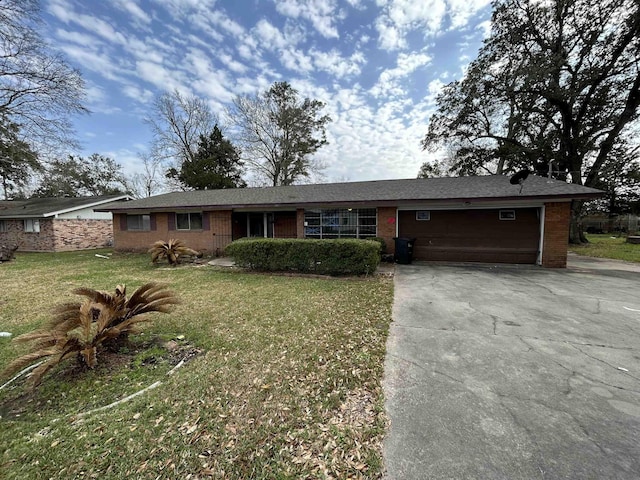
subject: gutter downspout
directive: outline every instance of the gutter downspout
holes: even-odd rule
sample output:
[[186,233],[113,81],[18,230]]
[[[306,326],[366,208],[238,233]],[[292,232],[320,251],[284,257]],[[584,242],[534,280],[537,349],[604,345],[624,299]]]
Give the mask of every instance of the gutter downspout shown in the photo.
[[546,206],[544,204],[540,209],[540,231],[539,246],[538,257],[536,263],[537,265],[542,266],[543,259],[544,237],[545,213]]

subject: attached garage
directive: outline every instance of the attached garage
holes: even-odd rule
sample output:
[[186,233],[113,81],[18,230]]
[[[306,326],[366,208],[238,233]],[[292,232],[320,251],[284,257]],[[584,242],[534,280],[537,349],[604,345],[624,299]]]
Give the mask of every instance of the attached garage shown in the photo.
[[535,264],[539,256],[540,234],[540,208],[527,208],[476,209],[450,210],[398,210],[398,233],[400,237],[417,238],[414,247],[414,258],[418,260],[439,261],[510,263]]

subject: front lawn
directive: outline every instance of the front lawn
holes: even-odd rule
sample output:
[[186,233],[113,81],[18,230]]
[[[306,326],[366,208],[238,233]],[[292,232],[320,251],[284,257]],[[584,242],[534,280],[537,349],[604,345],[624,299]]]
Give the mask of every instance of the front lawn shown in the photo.
[[625,236],[616,236],[609,234],[587,234],[586,236],[589,241],[587,245],[569,245],[569,250],[577,254],[582,255],[603,258],[608,258],[628,261],[633,262],[640,262],[640,244],[627,244]]
[[[167,282],[183,301],[170,315],[155,314],[155,321],[120,354],[99,356],[95,371],[81,372],[72,361],[49,373],[34,394],[25,393],[22,378],[0,391],[0,468],[3,478],[367,478],[380,478],[382,467],[380,445],[385,428],[381,382],[386,338],[391,317],[392,283],[389,278],[313,278],[251,274],[192,265],[175,268],[152,266],[148,255],[114,254],[110,260],[96,257],[94,252],[51,254],[19,254],[14,262],[0,264],[0,329],[17,335],[42,325],[55,303],[80,300],[70,292],[79,285],[112,292],[117,284],[125,283],[129,292],[149,281]],[[24,347],[0,337],[0,368],[24,351]],[[83,415],[158,382],[162,385],[114,408]],[[183,358],[188,361],[170,377],[167,373]]]

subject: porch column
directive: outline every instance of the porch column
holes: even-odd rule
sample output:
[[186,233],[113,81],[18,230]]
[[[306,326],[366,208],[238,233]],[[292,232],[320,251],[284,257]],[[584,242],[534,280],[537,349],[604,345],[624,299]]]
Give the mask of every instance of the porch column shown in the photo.
[[304,231],[304,209],[297,209],[296,212],[297,235],[297,238],[305,238]]

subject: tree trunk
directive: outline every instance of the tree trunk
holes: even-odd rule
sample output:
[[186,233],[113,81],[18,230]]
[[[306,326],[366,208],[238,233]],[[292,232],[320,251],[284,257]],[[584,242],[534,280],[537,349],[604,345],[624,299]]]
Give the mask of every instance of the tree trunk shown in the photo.
[[573,200],[571,206],[570,228],[569,237],[569,243],[574,244],[578,244],[589,243],[585,235],[583,230],[582,219],[582,210],[584,201]]

